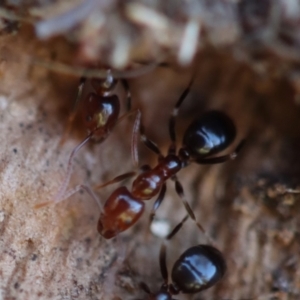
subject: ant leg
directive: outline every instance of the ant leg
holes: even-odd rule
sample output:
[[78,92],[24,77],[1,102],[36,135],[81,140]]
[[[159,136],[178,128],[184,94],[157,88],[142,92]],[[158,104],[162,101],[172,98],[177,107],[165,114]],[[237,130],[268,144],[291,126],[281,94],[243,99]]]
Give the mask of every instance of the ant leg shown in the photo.
[[207,158],[203,158],[192,160],[195,162],[199,164],[214,164],[223,163],[229,160],[231,160],[235,159],[245,143],[245,139],[243,139],[238,145],[233,153],[217,157]]
[[189,217],[195,222],[197,226],[202,232],[210,244],[214,245],[215,244],[211,238],[206,232],[202,225],[197,221],[193,211],[186,199],[185,200],[184,192],[183,188],[181,184],[178,180],[176,176],[175,175],[172,179],[175,183],[175,189],[178,195],[181,199],[187,212]]
[[[101,204],[98,198],[90,187],[86,185],[78,185],[74,188],[66,192],[63,197],[60,201],[62,201],[68,198],[82,189],[86,191],[95,201],[98,205],[101,212],[103,211],[102,205]],[[40,203],[34,206],[34,208],[38,209],[53,203],[51,200],[46,202]]]
[[[100,184],[97,185],[93,187],[94,190],[98,190],[106,186],[122,181],[128,178],[132,177],[136,175],[136,173],[135,171],[131,171],[117,176],[114,178],[104,183]],[[148,165],[144,165],[141,167],[141,171],[144,172],[149,170],[152,168]],[[159,196],[158,198],[155,203],[154,206],[155,208],[155,204],[159,206],[157,206],[155,210],[158,208],[162,201],[164,199],[161,199],[161,201],[159,201],[159,204],[156,204],[156,203],[159,199]],[[163,187],[161,192],[161,194],[164,189],[164,194],[160,196],[163,197],[165,193],[166,188]]]
[[189,217],[189,215],[186,215],[179,224],[177,224],[173,230],[167,235],[165,239],[168,240],[172,239],[177,233],[181,228],[185,222],[186,222]]
[[162,187],[160,192],[154,204],[149,217],[149,227],[150,227],[153,220],[156,212],[159,207],[164,199],[166,191],[166,185],[165,183]]
[[[128,178],[132,177],[136,175],[136,172],[134,171],[130,172],[129,172],[119,175],[112,179],[102,184],[97,185],[93,187],[94,190],[98,190],[106,186],[122,181]],[[141,168],[142,172],[144,172],[152,168],[149,167],[151,166],[145,165],[143,165]]]
[[135,174],[136,176],[136,172],[132,171],[134,172],[129,172],[122,174],[118,176],[117,176],[111,180],[108,181],[102,184],[97,185],[93,187],[94,190],[98,190],[106,186],[122,181],[126,179],[134,176]]
[[126,107],[127,111],[130,111],[131,109],[131,101],[132,103],[131,95],[129,87],[127,80],[123,79],[121,81],[123,85],[124,89],[126,92],[126,96],[127,100]]
[[145,132],[144,127],[141,121],[141,113],[139,109],[137,109],[137,115],[136,119],[134,123],[132,138],[131,149],[132,147],[132,157],[135,165],[138,166],[138,145],[137,147],[138,141],[138,134],[140,134],[140,139],[148,149],[157,154],[159,158],[162,158],[163,156],[160,151],[157,145],[145,135]]
[[162,158],[163,156],[160,151],[157,145],[146,136],[145,133],[144,127],[142,123],[140,125],[140,138],[142,142],[143,142],[145,146],[153,152],[158,155],[159,158]]
[[135,109],[126,113],[119,118],[116,123],[115,126],[127,117],[135,113],[137,113],[136,119],[135,119],[132,132],[131,145],[131,155],[134,166],[134,167],[138,167],[138,145],[137,147],[138,141],[138,132],[140,127],[141,117],[141,113],[139,109]]
[[138,137],[141,120],[141,113],[139,109],[137,112],[137,116],[135,120],[132,132],[131,147],[131,155],[133,163],[135,168],[137,168],[139,164],[138,149]]
[[151,294],[150,288],[148,286],[145,282],[140,282],[139,285],[142,290],[148,294]]
[[167,286],[168,284],[168,273],[166,259],[166,247],[165,243],[162,243],[160,250],[159,257],[159,262],[161,274],[164,281],[164,284],[162,285]]
[[[161,158],[163,157],[157,145],[146,136],[145,133],[144,127],[141,121],[141,113],[139,109],[137,109],[130,112],[128,113],[130,114],[133,112],[137,111],[137,115],[136,119],[134,123],[132,138],[132,156],[135,166],[138,166],[138,150],[137,152],[138,146],[137,148],[138,140],[138,133],[140,133],[140,139],[144,144],[145,146],[156,154]],[[131,107],[131,95],[130,93],[128,84],[126,80],[122,80],[123,85],[127,93],[128,105],[127,103],[128,108]],[[123,116],[119,119],[123,118]]]
[[[60,202],[63,197],[71,178],[73,168],[73,164],[72,163],[75,156],[80,149],[89,141],[93,134],[93,132],[92,131],[84,140],[84,141],[74,148],[70,155],[67,167],[67,173],[65,179],[62,184],[53,201],[56,202]],[[136,112],[134,111],[127,113],[118,119],[118,123],[119,122],[124,119],[123,118],[129,114]],[[132,175],[133,172],[130,172],[128,177],[129,177],[134,175],[135,173]],[[111,183],[117,182],[123,180],[123,179],[121,179],[113,182]],[[124,178],[124,179],[127,178],[127,176]],[[104,184],[106,185],[110,184],[108,183],[109,184]]]
[[181,105],[190,91],[194,78],[194,75],[193,77],[189,83],[188,87],[185,89],[176,103],[171,114],[171,116],[169,120],[169,133],[171,141],[171,144],[169,148],[169,154],[175,154],[176,152],[176,140],[175,125],[175,121],[178,114],[179,109]]
[[84,85],[85,85],[86,79],[85,77],[81,77],[79,83],[77,94],[74,105],[68,119],[67,124],[62,137],[59,143],[59,146],[62,146],[65,142],[70,133],[71,129],[77,113],[77,110],[79,101],[81,98]]
[[53,202],[57,202],[55,203],[62,201],[62,199],[69,183],[72,174],[73,166],[73,160],[78,151],[89,141],[92,135],[93,134],[89,134],[80,144],[75,147],[71,153],[68,161],[67,170],[66,174],[65,179],[62,184],[59,190],[53,200]]
[[84,189],[91,197],[92,198],[93,198],[98,205],[101,213],[103,212],[103,208],[99,200],[99,198],[98,198],[90,187],[86,185],[79,185],[73,190],[69,191],[68,196],[67,194],[67,198],[69,197],[80,190],[80,189]]

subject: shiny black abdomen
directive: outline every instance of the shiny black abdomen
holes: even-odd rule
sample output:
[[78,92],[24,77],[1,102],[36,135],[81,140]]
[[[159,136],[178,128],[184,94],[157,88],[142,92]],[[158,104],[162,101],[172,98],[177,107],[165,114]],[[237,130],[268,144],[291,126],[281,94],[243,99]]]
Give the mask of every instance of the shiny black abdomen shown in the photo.
[[226,271],[226,263],[220,251],[213,247],[208,245],[199,245],[191,248],[184,252],[175,263],[172,272],[172,277],[173,285],[183,293],[191,293],[189,294],[197,293],[212,286],[223,277]]
[[232,143],[235,138],[236,134],[236,129],[234,124],[228,116],[222,112],[218,111],[209,111],[202,116],[194,120],[190,125],[184,134],[183,143],[184,148],[188,151],[191,156],[195,158],[204,157],[214,154],[218,153],[225,149]]

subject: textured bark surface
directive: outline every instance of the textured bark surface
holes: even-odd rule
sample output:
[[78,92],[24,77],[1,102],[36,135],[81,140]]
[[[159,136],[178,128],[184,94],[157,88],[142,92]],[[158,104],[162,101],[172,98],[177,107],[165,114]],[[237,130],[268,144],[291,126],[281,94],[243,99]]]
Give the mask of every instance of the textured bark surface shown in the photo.
[[[227,52],[208,49],[200,52],[192,68],[160,67],[144,75],[129,80],[134,107],[141,108],[147,134],[165,151],[169,142],[167,123],[171,109],[196,70],[196,76],[192,91],[181,108],[177,123],[179,141],[190,120],[208,109],[215,108],[225,111],[232,117],[238,128],[237,142],[247,136],[247,143],[237,159],[218,166],[190,166],[179,173],[187,198],[194,207],[196,216],[224,254],[228,265],[228,271],[223,281],[211,290],[195,296],[194,299],[247,299],[253,297],[272,299],[270,294],[279,291],[278,299],[298,299],[300,288],[299,260],[300,134],[300,110],[297,91],[297,80],[289,74],[285,61],[270,57],[269,64],[240,61]],[[161,239],[147,234],[148,215],[153,201],[147,203],[148,211],[136,226],[116,239],[107,241],[99,237],[96,228],[99,213],[97,205],[86,193],[77,193],[62,203],[38,209],[33,208],[36,204],[52,199],[64,178],[68,158],[71,151],[86,135],[77,123],[63,147],[59,145],[77,89],[78,79],[31,64],[28,58],[59,53],[67,59],[74,52],[60,39],[42,43],[35,38],[31,28],[24,25],[17,35],[3,34],[0,38],[0,89],[1,145],[0,252],[0,299],[140,299],[146,297],[137,285],[141,281],[146,281],[154,292],[161,286],[158,258]],[[84,147],[76,157],[70,187],[83,183],[91,185],[102,182],[133,168],[130,155],[130,138],[133,120],[129,118],[118,125],[105,142]],[[190,246],[206,241],[195,225],[189,220],[168,246],[168,263],[170,268],[178,256]],[[167,196],[157,214],[158,218],[166,219],[173,227],[186,214],[171,182],[168,186]],[[155,164],[156,159],[140,145],[141,163]],[[111,186],[98,192],[102,204],[116,186]],[[125,113],[124,91],[118,85],[117,91]],[[177,299],[190,299],[181,294]]]

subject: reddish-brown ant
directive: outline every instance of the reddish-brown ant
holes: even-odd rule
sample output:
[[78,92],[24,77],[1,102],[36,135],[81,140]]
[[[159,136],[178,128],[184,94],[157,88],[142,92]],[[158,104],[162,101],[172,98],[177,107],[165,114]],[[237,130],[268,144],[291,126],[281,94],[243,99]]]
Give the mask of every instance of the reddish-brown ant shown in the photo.
[[[105,203],[98,222],[98,230],[101,235],[108,239],[113,237],[132,226],[140,217],[144,210],[144,200],[149,200],[158,194],[152,210],[150,220],[152,220],[156,211],[161,204],[164,198],[166,190],[166,182],[169,178],[175,182],[175,190],[181,199],[189,215],[196,223],[199,228],[204,232],[202,226],[197,222],[194,214],[190,206],[184,197],[184,193],[183,188],[176,176],[179,171],[193,162],[200,164],[211,164],[222,163],[230,159],[234,159],[243,145],[243,141],[241,141],[233,153],[217,157],[211,157],[227,148],[234,141],[236,134],[236,129],[231,119],[226,115],[219,111],[211,111],[194,120],[187,129],[184,135],[183,141],[183,145],[177,153],[176,148],[175,119],[178,113],[179,108],[186,97],[190,90],[191,82],[179,99],[175,106],[169,122],[169,131],[172,142],[167,155],[163,156],[155,143],[154,143],[145,136],[143,126],[139,126],[140,128],[141,139],[147,147],[158,155],[158,165],[153,168],[147,166],[142,169],[144,170],[133,182],[131,192],[124,186],[120,187],[114,191]],[[120,181],[127,177],[133,176],[133,173],[127,173],[117,177],[105,184],[97,187],[100,188],[106,185]],[[136,144],[132,152],[137,153]],[[135,128],[134,135],[139,134]]]
[[[150,218],[152,220],[156,211],[163,201],[166,191],[166,182],[169,178],[175,182],[175,189],[182,201],[189,215],[199,228],[204,232],[202,226],[198,223],[192,210],[185,198],[183,188],[176,175],[181,169],[193,162],[200,164],[213,164],[222,163],[236,157],[243,144],[242,140],[233,153],[216,157],[211,157],[227,148],[234,141],[236,134],[236,129],[231,119],[226,115],[219,111],[211,111],[206,113],[202,116],[195,119],[186,130],[183,139],[183,145],[177,153],[176,146],[175,121],[179,108],[189,92],[192,82],[192,80],[189,85],[184,91],[175,106],[169,122],[169,131],[171,140],[171,144],[167,155],[163,156],[156,144],[147,138],[144,133],[144,128],[140,123],[141,115],[139,111],[134,127],[133,134],[133,155],[136,165],[138,161],[137,148],[137,137],[139,131],[143,142],[151,151],[157,154],[159,158],[157,166],[153,168],[146,166],[142,167],[143,172],[133,181],[131,193],[125,186],[120,187],[114,191],[105,203],[103,209],[98,199],[94,194],[92,190],[86,186],[80,185],[71,191],[65,193],[66,185],[62,187],[56,199],[56,203],[67,198],[74,193],[83,187],[99,204],[101,211],[98,223],[98,232],[104,237],[108,239],[113,237],[129,228],[139,219],[143,212],[145,204],[142,200],[148,200],[158,195],[153,207]],[[106,120],[104,130],[101,127],[101,136],[106,136],[109,131],[115,124],[118,118],[118,114],[114,113],[104,117]],[[129,172],[118,176],[106,183],[95,187],[98,189],[110,184],[118,182],[134,175],[136,172]],[[86,140],[73,150],[69,162],[80,147],[96,133],[95,128],[89,135]],[[106,100],[106,97],[94,95],[96,99]],[[110,98],[116,100],[116,96]],[[103,117],[101,109],[100,116]],[[68,177],[66,180],[68,184]]]
[[[141,288],[148,294],[147,300],[175,300],[172,296],[180,293],[191,294],[195,294],[211,287],[221,280],[226,271],[226,262],[221,252],[213,246],[203,244],[191,247],[184,252],[173,265],[171,276],[172,280],[172,283],[168,283],[168,273],[166,261],[166,245],[163,243],[160,250],[159,261],[161,274],[164,281],[159,291],[155,293],[151,292],[147,284],[143,282],[140,283]],[[166,240],[170,240],[179,230],[188,217],[188,214],[174,229],[166,238]]]
[[[201,225],[197,222],[193,212],[190,206],[184,197],[183,188],[175,174],[192,162],[200,164],[212,164],[221,163],[236,157],[243,144],[242,140],[233,153],[217,157],[211,157],[227,148],[234,141],[236,134],[236,130],[234,124],[228,116],[219,111],[211,111],[196,119],[189,126],[184,135],[182,148],[177,152],[176,147],[175,120],[180,106],[190,90],[191,82],[177,102],[175,106],[169,122],[169,130],[172,143],[169,149],[167,156],[163,156],[157,146],[145,136],[143,126],[139,126],[140,118],[140,114],[138,114],[138,121],[135,125],[133,140],[137,140],[138,128],[140,128],[141,139],[147,147],[159,156],[159,161],[157,166],[153,168],[147,166],[143,168],[143,173],[138,176],[133,182],[131,193],[125,186],[120,187],[114,191],[105,203],[98,222],[98,230],[101,235],[108,239],[129,228],[139,219],[144,210],[144,204],[143,200],[148,200],[158,194],[158,197],[154,203],[151,215],[151,220],[164,198],[166,190],[166,180],[171,179],[175,182],[175,188],[177,193],[181,198],[189,216],[194,220],[199,228],[204,231]],[[106,183],[95,188],[99,188],[122,180],[135,174],[134,172],[129,172],[121,175]],[[89,191],[89,194],[96,198],[91,190],[81,185],[70,192],[63,198],[67,197],[82,187]],[[137,158],[137,148],[135,144],[133,151]]]
[[[72,172],[72,162],[76,154],[89,140],[93,140],[97,142],[103,142],[108,136],[118,121],[122,119],[126,114],[122,117],[119,118],[120,108],[120,104],[119,97],[112,93],[117,83],[117,81],[108,70],[108,72],[106,79],[98,79],[94,78],[90,80],[94,91],[87,94],[82,103],[82,122],[88,133],[87,137],[78,145],[74,148],[69,157],[66,176],[57,194],[54,199],[54,202],[59,202],[65,194]],[[76,114],[76,109],[75,109],[70,115],[65,133],[61,141],[62,144],[69,133]],[[76,107],[82,95],[83,88],[87,78],[81,78],[75,103]],[[123,79],[121,81],[127,94],[127,107],[130,111],[131,99],[127,81]],[[49,202],[36,205],[39,207],[51,202]]]

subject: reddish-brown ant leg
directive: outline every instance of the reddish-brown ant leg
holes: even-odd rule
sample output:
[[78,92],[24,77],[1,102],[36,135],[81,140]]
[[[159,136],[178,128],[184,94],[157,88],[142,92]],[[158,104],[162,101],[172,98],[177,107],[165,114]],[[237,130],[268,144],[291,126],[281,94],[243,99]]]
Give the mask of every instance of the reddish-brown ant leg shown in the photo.
[[138,152],[138,142],[139,140],[138,135],[140,135],[140,139],[148,149],[158,155],[159,159],[163,157],[157,145],[146,136],[144,132],[144,127],[141,121],[141,113],[138,109],[138,113],[134,124],[132,136],[132,142],[131,146],[132,152],[132,158],[135,166],[138,167],[139,163]]
[[185,198],[184,192],[183,188],[181,184],[178,180],[176,176],[174,176],[171,178],[175,183],[175,188],[176,192],[182,201],[187,212],[190,218],[195,222],[197,226],[203,233],[207,239],[210,244],[214,245],[214,241],[209,236],[206,232],[202,225],[197,221],[194,213],[192,209],[189,204]]
[[[98,190],[104,187],[115,183],[120,182],[126,179],[134,176],[138,172],[133,171],[131,172],[129,172],[119,175],[112,179],[104,183],[97,185],[93,187],[94,190]],[[144,165],[140,168],[141,172],[145,172],[152,168],[149,167],[151,166],[145,165]]]
[[163,156],[160,151],[157,145],[145,135],[144,131],[144,127],[142,123],[141,122],[140,129],[140,139],[148,149],[157,154],[159,158],[159,159],[164,157]]
[[66,198],[68,198],[72,195],[77,192],[81,189],[84,189],[95,201],[98,205],[101,213],[103,212],[103,207],[98,198],[90,187],[86,185],[78,185],[78,186],[68,192],[67,191]]
[[184,223],[188,220],[189,216],[190,215],[186,215],[179,224],[177,224],[171,232],[167,235],[165,239],[168,240],[172,239],[174,235],[176,235],[179,230],[180,230]]
[[141,114],[140,110],[138,110],[136,119],[134,123],[132,134],[131,145],[131,154],[133,163],[135,168],[137,168],[139,164],[138,149],[137,145],[138,141],[138,136],[141,120]]
[[120,182],[126,179],[134,176],[135,174],[136,176],[136,172],[132,171],[134,172],[130,172],[122,174],[118,176],[117,176],[111,180],[108,181],[102,184],[99,184],[93,187],[94,190],[98,190],[104,187],[115,183]]
[[[68,198],[76,193],[82,189],[84,189],[95,201],[98,205],[100,209],[101,213],[103,210],[102,206],[98,198],[90,187],[86,185],[77,185],[72,189],[64,193],[62,198],[59,200],[62,201]],[[46,202],[40,203],[34,206],[34,208],[38,209],[53,203],[55,202],[52,200]]]
[[91,139],[92,135],[93,134],[89,134],[80,144],[73,149],[69,158],[67,168],[67,172],[64,180],[59,190],[54,198],[53,202],[60,202],[66,191],[68,184],[69,184],[72,173],[73,165],[73,159],[74,157],[81,148]]
[[81,98],[84,85],[85,85],[86,79],[85,77],[81,77],[80,80],[77,93],[76,99],[71,112],[69,115],[67,122],[67,124],[62,137],[59,143],[59,146],[62,146],[65,142],[71,131],[77,112],[78,105],[79,101]]
[[131,149],[131,154],[134,166],[137,167],[138,167],[138,158],[137,145],[139,126],[140,128],[141,113],[139,109],[135,109],[133,110],[128,112],[119,117],[115,125],[115,126],[125,119],[126,118],[135,113],[137,113],[132,132]]
[[[68,161],[67,170],[66,176],[58,192],[54,198],[53,202],[57,203],[61,201],[66,198],[64,194],[66,191],[68,184],[69,184],[72,173],[73,165],[73,160],[78,151],[92,138],[93,134],[93,132],[92,132],[85,138],[83,142],[82,142],[77,146],[72,151]],[[129,115],[136,112],[136,110],[135,110],[125,114],[119,118],[116,124],[123,120]],[[130,172],[122,175],[127,175],[123,178],[125,179],[128,177],[134,176],[136,172]],[[95,187],[98,189],[103,186],[109,185],[111,183],[107,182],[109,183]],[[111,182],[113,183],[118,182],[124,180],[121,178]],[[42,202],[41,204],[43,206],[44,206]]]
[[90,133],[82,142],[73,149],[71,153],[68,161],[67,172],[65,179],[62,184],[59,190],[55,196],[51,201],[43,202],[36,205],[35,204],[35,208],[39,208],[43,207],[52,203],[57,203],[62,201],[67,198],[65,195],[72,173],[73,167],[73,159],[77,152],[90,140],[92,135]]

